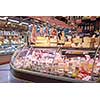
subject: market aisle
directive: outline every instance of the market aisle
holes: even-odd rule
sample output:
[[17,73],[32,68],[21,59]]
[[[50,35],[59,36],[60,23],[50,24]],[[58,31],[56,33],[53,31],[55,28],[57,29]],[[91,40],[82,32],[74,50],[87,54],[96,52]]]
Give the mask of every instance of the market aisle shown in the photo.
[[29,83],[29,82],[24,80],[18,79],[13,76],[10,71],[10,67],[9,64],[4,64],[6,65],[0,65],[0,83]]

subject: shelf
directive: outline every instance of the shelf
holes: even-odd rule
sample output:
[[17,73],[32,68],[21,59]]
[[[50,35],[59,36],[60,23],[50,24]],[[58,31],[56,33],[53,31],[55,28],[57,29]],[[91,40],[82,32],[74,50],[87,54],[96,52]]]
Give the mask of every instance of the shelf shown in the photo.
[[7,35],[3,34],[1,35],[0,36],[18,36],[18,34]]
[[22,44],[2,44],[4,45],[0,45],[1,46],[7,46],[18,45],[18,46]]
[[12,54],[1,55],[0,53],[0,65],[10,63],[12,55]]
[[86,51],[95,51],[97,49],[95,48],[79,48],[67,47],[54,46],[49,47],[51,46],[32,46],[35,48],[61,48],[63,50],[68,50],[72,51],[70,50],[79,51],[83,51],[81,52]]
[[[70,51],[68,50],[72,51],[81,52],[87,51],[85,52],[95,52],[96,50],[96,48],[72,48],[62,47],[62,50],[65,50]],[[99,50],[100,50],[100,49],[99,48]]]
[[11,52],[7,53],[0,53],[0,56],[12,55],[13,55],[14,52]]
[[0,45],[0,49],[5,49],[6,48],[7,49],[9,47],[15,46],[16,48],[22,45],[23,44],[2,44],[4,45]]
[[58,46],[33,46],[31,47],[38,48],[58,48]]

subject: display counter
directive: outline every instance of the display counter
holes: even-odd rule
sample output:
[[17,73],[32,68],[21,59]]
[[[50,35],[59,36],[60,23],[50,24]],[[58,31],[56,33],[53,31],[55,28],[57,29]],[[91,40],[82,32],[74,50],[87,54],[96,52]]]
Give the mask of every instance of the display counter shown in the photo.
[[[15,77],[30,81],[40,83],[86,83],[87,81],[76,80],[76,79],[65,77],[52,75],[44,73],[40,73],[40,72],[33,71],[19,70],[15,68],[14,67],[11,63],[10,65],[11,67],[11,71],[12,73]],[[93,83],[93,81],[88,81],[88,83]]]
[[[84,49],[83,52],[78,51],[78,50],[76,47],[77,52],[75,51],[74,53],[69,51],[72,49],[68,50],[68,48],[58,47],[37,47],[31,46],[29,47],[24,47],[19,49],[13,54],[10,65],[11,65],[11,70],[12,74],[16,77],[34,82],[45,83],[54,83],[58,82],[63,83],[93,83],[97,82],[100,77],[100,69],[99,58],[97,57],[95,66],[94,67],[94,72],[93,70],[94,77],[92,81],[91,79],[92,70],[93,62],[93,56],[91,56],[90,57],[89,52],[94,52],[94,50],[89,50],[89,51]],[[86,51],[84,54],[84,50]],[[72,56],[67,56],[70,55]],[[80,56],[81,55],[83,56]]]

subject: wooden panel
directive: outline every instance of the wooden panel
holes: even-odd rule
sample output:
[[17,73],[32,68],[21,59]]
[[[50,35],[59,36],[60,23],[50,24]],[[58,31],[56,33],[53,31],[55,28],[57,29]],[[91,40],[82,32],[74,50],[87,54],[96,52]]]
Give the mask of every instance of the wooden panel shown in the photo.
[[11,59],[11,56],[13,55],[0,55],[0,65],[3,64],[9,63]]

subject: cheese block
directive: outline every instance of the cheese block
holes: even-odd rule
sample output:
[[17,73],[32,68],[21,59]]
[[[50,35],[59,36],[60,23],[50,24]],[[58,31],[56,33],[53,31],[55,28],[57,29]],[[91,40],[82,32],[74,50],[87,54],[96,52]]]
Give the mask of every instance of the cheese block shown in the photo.
[[65,46],[67,47],[71,47],[71,43],[73,42],[65,42]]
[[53,43],[57,43],[57,39],[50,38],[50,44],[52,42]]
[[35,46],[49,46],[49,44],[47,43],[36,43]]
[[82,46],[84,48],[90,48],[90,45],[92,44],[88,43],[83,43]]
[[48,37],[37,37],[35,45],[38,46],[48,46],[49,44],[49,42]]
[[47,43],[49,41],[47,40],[36,40],[36,43]]
[[89,37],[84,37],[83,40],[85,43],[90,43],[91,42],[91,38]]
[[73,38],[73,43],[82,43],[82,38]]
[[45,40],[47,38],[43,37],[39,37],[39,36],[35,39],[40,40]]
[[50,43],[50,46],[57,46],[57,43]]

